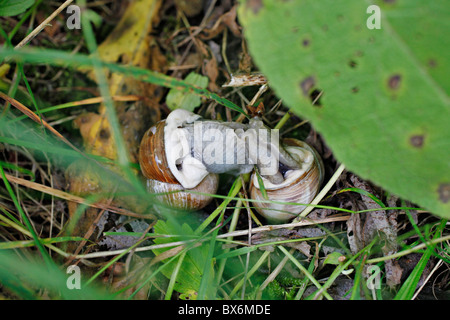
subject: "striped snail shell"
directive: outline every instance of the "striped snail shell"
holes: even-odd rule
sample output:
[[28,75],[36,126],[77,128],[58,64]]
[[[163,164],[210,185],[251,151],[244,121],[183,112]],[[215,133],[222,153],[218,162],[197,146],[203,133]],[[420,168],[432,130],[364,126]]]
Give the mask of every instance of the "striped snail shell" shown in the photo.
[[[302,164],[300,169],[287,170],[284,174],[284,181],[278,184],[269,182],[271,181],[261,176],[268,199],[265,199],[260,189],[257,174],[253,172],[250,183],[250,197],[255,200],[262,200],[266,202],[261,202],[255,201],[253,204],[258,212],[268,220],[280,222],[289,220],[295,217],[307,207],[303,205],[287,204],[290,203],[309,204],[317,194],[323,179],[324,174],[323,163],[317,152],[310,146],[304,142],[296,139],[283,139],[286,150]],[[277,201],[277,203],[267,202],[267,200]]]
[[213,174],[208,172],[203,164],[190,155],[190,150],[187,145],[187,140],[183,130],[180,129],[183,123],[191,123],[201,117],[184,110],[179,109],[170,113],[167,119],[160,121],[149,129],[147,131],[142,138],[139,151],[139,161],[142,173],[147,179],[147,190],[153,193],[166,193],[159,196],[162,201],[176,208],[190,210],[200,210],[212,201],[212,196],[197,193],[202,193],[215,194],[218,187],[218,174]]

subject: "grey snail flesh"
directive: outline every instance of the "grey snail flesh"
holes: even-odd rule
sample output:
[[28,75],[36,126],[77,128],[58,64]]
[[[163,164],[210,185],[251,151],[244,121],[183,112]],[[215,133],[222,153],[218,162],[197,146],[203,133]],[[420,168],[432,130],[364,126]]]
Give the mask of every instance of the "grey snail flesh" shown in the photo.
[[[177,170],[186,170],[186,172],[196,172],[200,171],[220,174],[225,172],[239,174],[251,172],[256,165],[260,173],[270,181],[274,183],[281,183],[285,179],[279,171],[280,166],[290,169],[298,169],[302,165],[280,145],[278,132],[265,127],[260,119],[254,118],[247,124],[207,120],[202,119],[184,110],[174,110],[171,115],[175,112],[179,113],[178,119],[188,119],[169,126],[171,136],[175,137],[170,145],[168,152],[172,153],[179,152],[174,161]],[[190,168],[185,168],[186,164]]]
[[[258,172],[261,176],[269,199],[276,202],[267,204],[267,201],[253,202],[258,212],[266,218],[281,221],[288,220],[295,216],[305,208],[297,203],[309,204],[315,196],[323,180],[323,166],[322,161],[316,151],[304,142],[293,139],[284,139],[282,144],[277,131],[268,129],[259,118],[252,118],[248,124],[208,120],[202,119],[200,116],[186,110],[178,109],[171,112],[165,121],[163,132],[164,145],[167,167],[179,183],[178,187],[173,188],[157,181],[149,182],[149,187],[155,192],[165,192],[173,190],[193,190],[204,181],[212,182],[213,187],[199,191],[212,194],[217,190],[218,179],[217,174],[228,172],[238,174],[251,172],[256,167]],[[266,200],[262,196],[257,177],[254,172],[250,184],[250,197],[255,200]],[[185,200],[185,193],[179,196]],[[284,202],[297,204],[282,204]]]

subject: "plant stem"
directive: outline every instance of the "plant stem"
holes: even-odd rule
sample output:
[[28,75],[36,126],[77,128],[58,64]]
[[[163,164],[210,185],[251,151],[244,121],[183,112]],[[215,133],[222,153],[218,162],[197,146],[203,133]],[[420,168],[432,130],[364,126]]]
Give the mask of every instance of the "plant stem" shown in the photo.
[[294,219],[294,222],[297,222],[308,215],[314,208],[314,205],[317,205],[325,196],[337,180],[344,170],[346,168],[345,167],[342,163],[325,186],[324,186],[320,192],[314,199],[311,203],[311,206],[306,207],[301,213],[298,217]]
[[440,243],[445,241],[450,240],[450,235],[439,238],[431,240],[421,244],[409,249],[401,251],[391,255],[377,258],[370,259],[365,262],[368,264],[372,264],[398,258],[409,254],[420,250],[425,248],[429,245]]
[[16,45],[15,49],[18,49],[24,46],[29,42],[36,36],[63,10],[73,2],[73,0],[67,0],[46,19],[29,34],[17,45]]

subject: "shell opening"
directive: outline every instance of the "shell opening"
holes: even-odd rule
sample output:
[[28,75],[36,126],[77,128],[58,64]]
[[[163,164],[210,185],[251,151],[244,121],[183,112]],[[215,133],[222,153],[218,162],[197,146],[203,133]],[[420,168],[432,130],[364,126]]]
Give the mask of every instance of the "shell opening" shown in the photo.
[[[301,163],[301,167],[298,169],[293,169],[283,170],[283,174],[284,180],[280,183],[272,183],[268,178],[262,177],[264,184],[265,189],[272,190],[282,188],[290,185],[297,179],[303,175],[313,164],[314,160],[314,156],[312,152],[306,149],[299,147],[291,146],[286,147],[286,151],[290,153],[292,157],[300,163]],[[253,185],[259,189],[258,177],[255,174],[253,178]]]

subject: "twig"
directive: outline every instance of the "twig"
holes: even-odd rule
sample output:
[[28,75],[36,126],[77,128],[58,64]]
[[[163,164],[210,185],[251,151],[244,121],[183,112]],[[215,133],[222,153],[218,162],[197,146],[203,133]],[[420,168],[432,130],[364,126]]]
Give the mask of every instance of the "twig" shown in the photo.
[[124,215],[137,218],[146,219],[151,219],[155,220],[157,218],[150,214],[143,215],[132,212],[131,211],[102,203],[91,203],[85,199],[47,186],[20,178],[15,177],[8,174],[5,174],[6,179],[11,182],[51,195],[58,197],[62,199],[75,202],[80,204],[84,204],[89,206],[114,212],[118,214]]
[[[287,228],[291,228],[310,225],[333,222],[338,221],[346,221],[351,216],[346,215],[344,216],[336,216],[328,218],[318,220],[310,221],[305,220],[297,223],[284,224],[276,225],[267,225],[262,227],[252,228],[251,233],[253,234],[278,229]],[[178,241],[136,248],[135,252],[140,252],[163,248],[174,247],[187,244],[188,242],[199,241],[195,239],[194,240]],[[74,259],[87,259],[110,256],[116,255],[122,253],[129,249],[121,249],[119,250],[108,251],[102,252],[97,252],[75,256]],[[250,231],[248,230],[239,230],[219,235],[215,238],[219,239],[231,237],[243,236],[248,235]]]
[[1,92],[0,93],[0,98],[8,102],[15,107],[20,111],[26,115],[32,120],[39,124],[41,124],[58,138],[69,146],[76,151],[82,154],[84,153],[75,146],[61,134],[51,126],[44,120],[27,107],[18,101],[8,96]]
[[423,283],[417,290],[411,299],[411,300],[415,300],[416,299],[418,295],[424,287],[428,282],[431,277],[439,267],[443,264],[443,260],[439,260],[435,267],[433,269],[423,282]]
[[32,40],[35,37],[64,9],[74,1],[72,0],[67,0],[46,19],[29,34],[17,45],[16,45],[15,49],[18,49],[22,47]]
[[309,206],[303,211],[301,213],[298,217],[293,220],[295,221],[300,221],[298,220],[305,217],[314,209],[314,205],[317,205],[323,198],[328,192],[342,173],[344,171],[345,167],[342,163],[328,182],[320,192],[314,199],[311,203],[311,206]]
[[450,240],[450,235],[446,236],[428,241],[426,243],[422,243],[412,248],[398,252],[388,256],[385,256],[377,258],[370,259],[366,261],[366,264],[374,264],[388,260],[395,259],[423,249],[430,245],[439,243],[445,241]]

